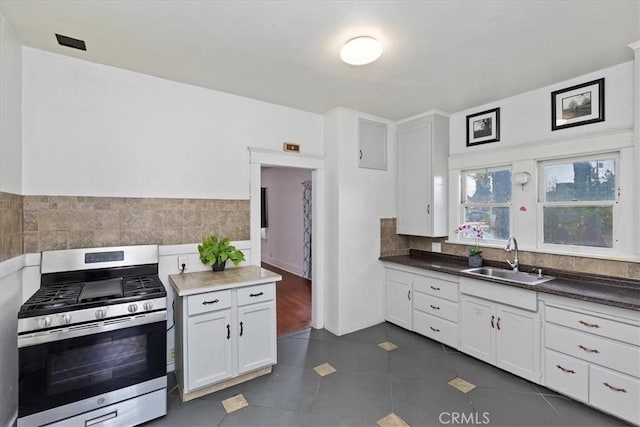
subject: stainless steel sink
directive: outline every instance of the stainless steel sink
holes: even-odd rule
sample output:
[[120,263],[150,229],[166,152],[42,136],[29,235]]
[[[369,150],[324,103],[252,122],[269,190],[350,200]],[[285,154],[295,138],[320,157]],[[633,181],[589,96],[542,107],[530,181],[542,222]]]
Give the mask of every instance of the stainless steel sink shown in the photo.
[[478,277],[491,278],[519,284],[530,285],[537,285],[554,279],[555,277],[544,275],[531,274],[522,272],[518,272],[510,270],[488,267],[480,267],[463,270],[462,272],[470,274]]

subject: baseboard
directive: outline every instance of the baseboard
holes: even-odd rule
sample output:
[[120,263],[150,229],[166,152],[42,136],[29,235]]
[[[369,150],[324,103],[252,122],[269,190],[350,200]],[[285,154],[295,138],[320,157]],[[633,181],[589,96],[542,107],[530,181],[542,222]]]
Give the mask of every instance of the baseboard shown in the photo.
[[297,276],[303,277],[302,268],[303,267],[273,258],[263,256],[262,261],[268,264],[272,265]]

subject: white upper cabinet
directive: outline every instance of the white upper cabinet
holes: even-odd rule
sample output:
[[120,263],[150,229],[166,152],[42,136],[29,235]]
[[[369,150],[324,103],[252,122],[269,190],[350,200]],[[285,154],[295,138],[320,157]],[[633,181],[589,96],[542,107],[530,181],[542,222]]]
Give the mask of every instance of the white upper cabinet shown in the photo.
[[365,119],[359,117],[359,129],[358,133],[359,145],[359,167],[363,168],[387,170],[387,124]]
[[449,117],[438,113],[432,113],[401,124],[397,127],[398,166],[397,234],[433,237],[447,236],[447,197]]

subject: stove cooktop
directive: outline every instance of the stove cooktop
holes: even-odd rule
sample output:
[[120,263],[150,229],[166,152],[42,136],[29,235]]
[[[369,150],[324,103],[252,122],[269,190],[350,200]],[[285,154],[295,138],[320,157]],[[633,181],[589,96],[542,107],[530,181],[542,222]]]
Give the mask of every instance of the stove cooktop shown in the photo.
[[89,308],[142,300],[165,297],[166,291],[157,274],[144,276],[119,278],[88,282],[59,284],[42,286],[22,305],[18,314],[18,318],[32,317],[84,309]]

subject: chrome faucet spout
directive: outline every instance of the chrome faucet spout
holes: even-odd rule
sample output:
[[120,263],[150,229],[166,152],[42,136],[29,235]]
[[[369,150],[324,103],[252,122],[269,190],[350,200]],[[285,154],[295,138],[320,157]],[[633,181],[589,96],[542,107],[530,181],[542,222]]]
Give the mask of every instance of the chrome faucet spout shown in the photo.
[[507,260],[506,261],[511,268],[515,272],[519,271],[518,248],[517,240],[513,236],[509,236],[505,249],[506,252],[514,252],[514,257],[513,261]]

